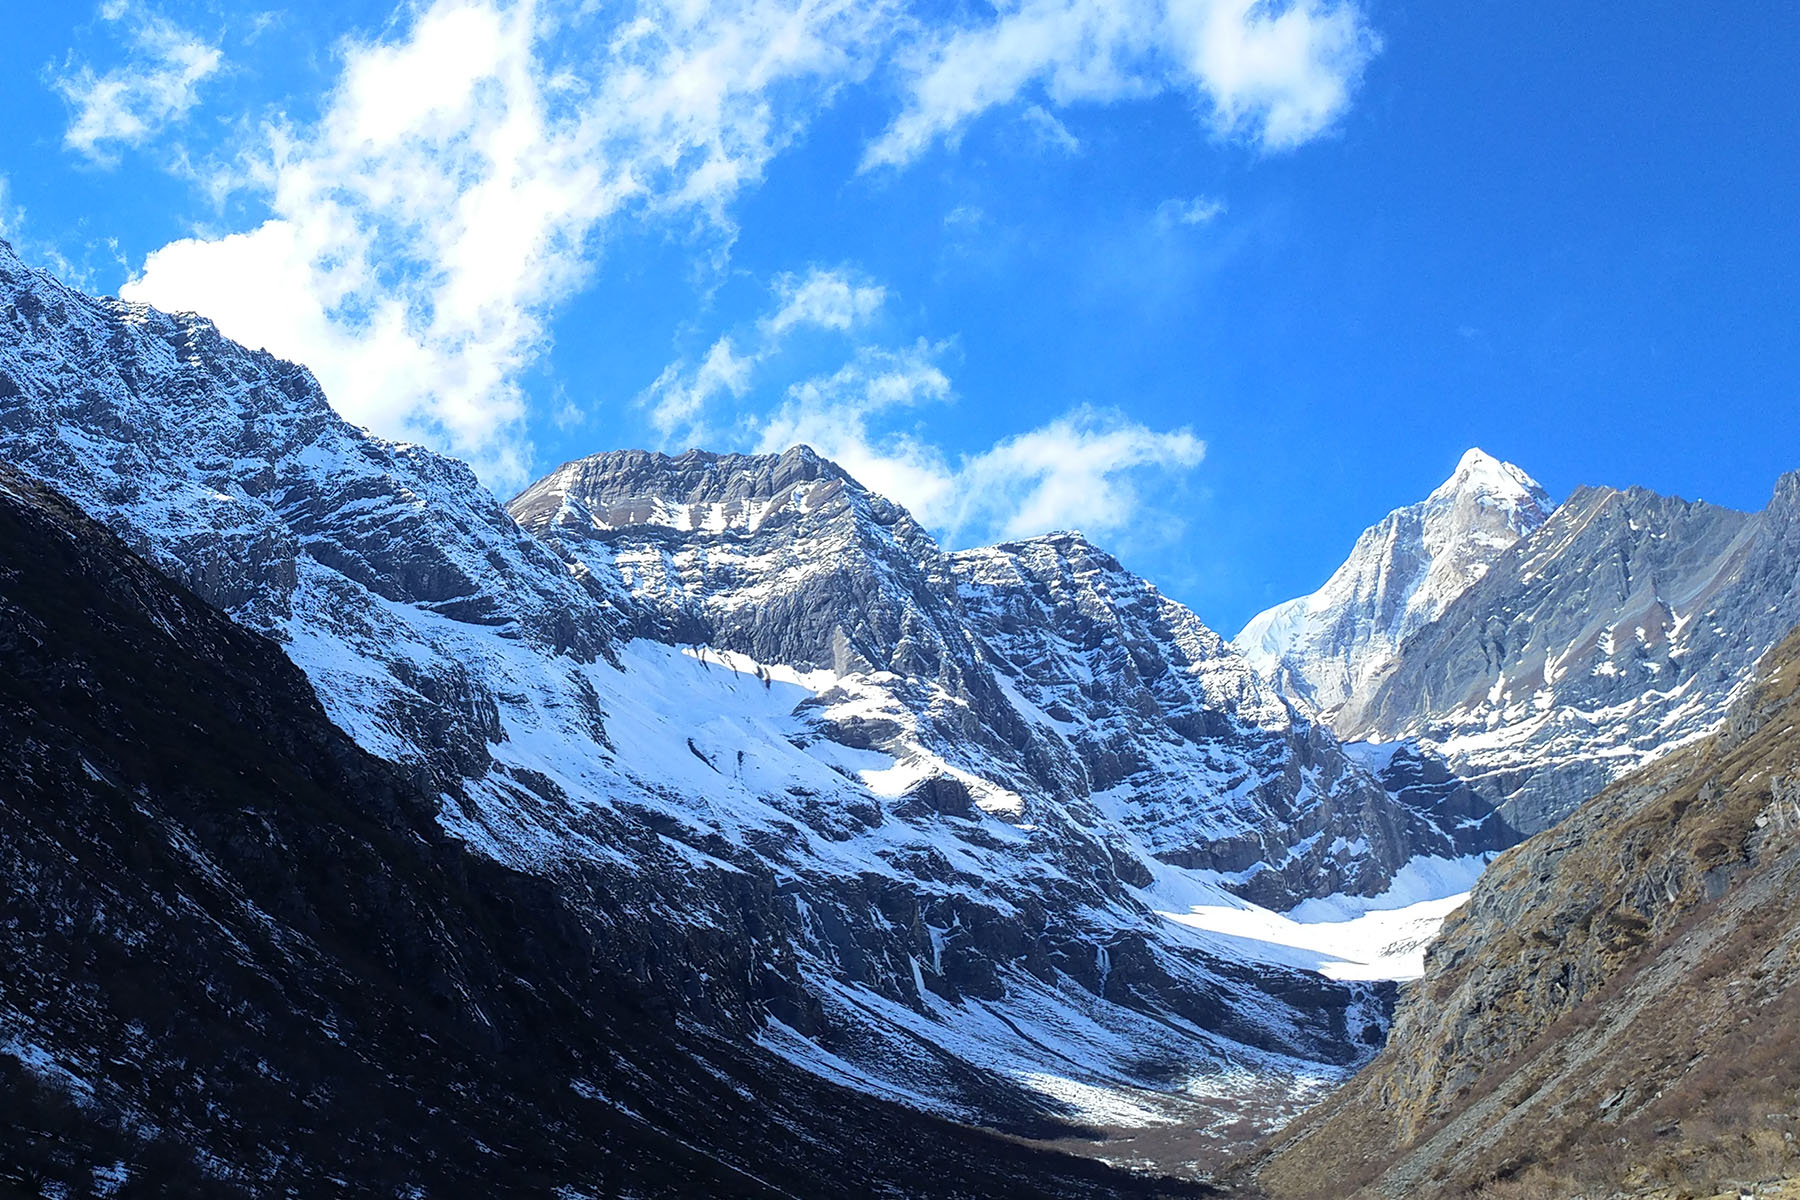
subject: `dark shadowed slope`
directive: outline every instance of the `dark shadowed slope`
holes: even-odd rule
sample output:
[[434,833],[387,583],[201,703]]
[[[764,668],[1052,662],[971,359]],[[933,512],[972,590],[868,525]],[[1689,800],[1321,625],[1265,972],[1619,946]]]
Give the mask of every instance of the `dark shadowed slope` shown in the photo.
[[650,931],[619,922],[619,897],[587,896],[578,917],[549,884],[476,856],[440,831],[431,797],[331,726],[302,675],[274,647],[167,580],[62,499],[0,466],[0,851],[0,1192],[134,1195],[1189,1195],[1084,1161],[1044,1154],[824,1085],[801,1071],[678,1025],[659,989],[638,982],[656,968]]

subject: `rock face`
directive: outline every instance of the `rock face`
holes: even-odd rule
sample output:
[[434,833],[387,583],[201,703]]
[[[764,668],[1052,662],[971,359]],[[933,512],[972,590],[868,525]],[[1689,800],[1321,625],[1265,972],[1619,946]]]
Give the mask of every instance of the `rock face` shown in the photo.
[[0,863],[7,885],[0,924],[0,1129],[0,1190],[9,1195],[217,1196],[470,1194],[687,1196],[916,1195],[1174,1196],[1199,1192],[989,1137],[830,1085],[774,1057],[679,1020],[681,931],[661,926],[637,893],[613,891],[596,875],[579,894],[496,863],[438,827],[435,795],[343,736],[275,644],[242,628],[152,568],[62,498],[0,465]]
[[1088,802],[1124,824],[1161,861],[1238,877],[1244,893],[1278,904],[1287,895],[1379,892],[1413,856],[1454,857],[1501,849],[1513,841],[1510,829],[1467,797],[1367,784],[1383,775],[1340,745],[1323,724],[1267,685],[1215,632],[1078,534],[1056,535],[952,555],[951,568],[974,638],[1016,707],[1035,727],[1066,742],[1081,764]]
[[[948,557],[900,510],[803,450],[768,461],[609,455],[605,488],[539,487],[519,502],[544,539],[522,529],[459,463],[375,438],[335,417],[304,370],[222,340],[205,321],[84,297],[25,267],[0,243],[0,457],[53,484],[162,570],[282,647],[336,725],[433,799],[437,827],[485,861],[535,879],[574,915],[562,951],[640,981],[658,1012],[743,1050],[754,1043],[818,1076],[941,1114],[1035,1136],[1066,1136],[1090,1118],[1208,1128],[1257,1093],[1262,1119],[1372,1052],[1392,991],[1242,959],[1230,945],[1161,916],[1163,890],[1226,897],[1225,889],[1284,903],[1336,886],[1378,892],[1394,862],[1461,844],[1430,807],[1394,799],[1322,729],[1258,683],[1218,641],[1090,547],[1001,549],[989,562]],[[996,664],[1030,643],[1057,654],[1055,668]],[[1131,703],[1136,726],[1105,709]]]
[[1452,476],[1423,502],[1394,511],[1359,537],[1348,559],[1317,592],[1276,606],[1253,618],[1233,643],[1261,673],[1331,716],[1378,680],[1407,638],[1436,619],[1514,545],[1542,525],[1553,507],[1545,490],[1519,468],[1473,448],[1465,454]]
[[382,756],[419,763],[445,782],[486,770],[488,744],[503,737],[500,694],[526,692],[526,682],[484,680],[482,643],[498,637],[525,650],[588,664],[607,656],[615,642],[607,589],[522,532],[463,464],[415,447],[375,439],[338,418],[307,371],[227,341],[205,320],[82,295],[25,266],[0,244],[0,457],[57,487],[164,570],[251,628],[276,637],[317,683],[334,721]]
[[1604,1195],[1659,1183],[1693,1194],[1800,1170],[1792,1101],[1800,1070],[1800,944],[1793,936],[1800,903],[1800,632],[1770,651],[1717,732],[1612,785],[1559,825],[1499,857],[1428,953],[1425,977],[1405,996],[1389,1047],[1352,1084],[1280,1138],[1257,1167],[1258,1180],[1271,1196],[1468,1196],[1493,1179],[1516,1179],[1526,1195]]
[[1022,823],[1067,825],[1100,842],[1127,882],[1148,883],[1142,849],[1167,863],[1224,873],[1243,895],[1280,906],[1311,894],[1378,892],[1416,854],[1451,856],[1509,845],[1505,829],[1398,803],[1320,724],[1257,677],[1240,656],[1195,617],[1076,534],[948,555],[899,507],[867,490],[804,446],[779,456],[603,454],[565,465],[519,495],[509,506],[521,523],[597,573],[617,571],[645,611],[644,633],[724,648],[765,664],[832,673],[835,692],[821,697],[822,726],[836,741],[893,755],[917,779],[947,775],[980,807]]
[[1345,737],[1414,738],[1435,750],[1527,833],[1546,828],[1608,782],[1649,759],[1704,734],[1721,720],[1758,657],[1800,619],[1800,474],[1782,479],[1768,508],[1753,515],[1637,490],[1579,489],[1543,527],[1502,558],[1435,621],[1408,640],[1382,678],[1338,713],[1335,726]]
[[1609,782],[1717,725],[1760,655],[1800,619],[1800,473],[1781,479],[1768,509],[1752,515],[1637,489],[1581,488],[1552,513],[1541,489],[1518,469],[1471,450],[1451,479],[1420,505],[1397,511],[1364,534],[1346,562],[1319,593],[1271,609],[1251,623],[1233,643],[1288,695],[1315,700],[1345,741],[1403,742],[1498,810],[1505,823],[1527,834],[1547,828]]

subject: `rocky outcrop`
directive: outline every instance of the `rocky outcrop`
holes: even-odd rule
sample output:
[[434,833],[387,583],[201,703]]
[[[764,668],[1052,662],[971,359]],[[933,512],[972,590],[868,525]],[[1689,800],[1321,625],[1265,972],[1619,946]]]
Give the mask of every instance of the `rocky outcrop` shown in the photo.
[[1380,783],[1382,773],[1345,749],[1321,722],[1280,695],[1200,619],[1076,533],[1055,535],[952,555],[951,566],[974,638],[1020,710],[1071,746],[1085,770],[1089,803],[1117,817],[1162,861],[1227,874],[1244,895],[1278,906],[1294,894],[1376,894],[1414,856],[1452,857],[1498,850],[1512,843],[1512,833],[1469,795]]
[[1096,846],[1108,872],[1142,885],[1150,874],[1137,858],[1144,848],[1164,862],[1223,874],[1242,895],[1275,906],[1334,891],[1377,894],[1414,855],[1477,852],[1510,844],[1502,824],[1440,822],[1432,808],[1400,805],[1309,714],[1283,698],[1196,617],[1076,534],[946,555],[903,509],[868,490],[804,446],[777,456],[613,452],[566,464],[518,496],[509,506],[522,523],[598,573],[617,571],[643,609],[645,633],[740,652],[763,666],[828,672],[843,700],[816,706],[825,731],[837,741],[894,755],[920,780],[949,779],[976,804],[1018,823],[1080,830],[1059,840]]
[[1499,857],[1428,953],[1425,977],[1406,994],[1388,1049],[1348,1087],[1275,1141],[1253,1174],[1271,1196],[1461,1196],[1493,1181],[1517,1179],[1545,1194],[1604,1194],[1662,1184],[1710,1190],[1795,1170],[1793,1096],[1800,1083],[1800,948],[1792,936],[1800,905],[1800,632],[1764,656],[1757,674],[1715,733],[1609,787],[1565,821]]
[[1748,514],[1635,489],[1580,488],[1538,531],[1499,561],[1432,624],[1411,637],[1377,683],[1343,707],[1334,724],[1344,737],[1414,738],[1435,750],[1526,833],[1547,828],[1615,777],[1710,730],[1721,720],[1757,659],[1800,618],[1800,474],[1785,476],[1764,512]]
[[1451,476],[1425,500],[1393,512],[1360,535],[1347,560],[1317,592],[1276,606],[1252,619],[1233,641],[1254,667],[1330,717],[1352,699],[1366,694],[1407,638],[1436,619],[1514,545],[1542,525],[1553,507],[1545,490],[1519,468],[1471,448]]

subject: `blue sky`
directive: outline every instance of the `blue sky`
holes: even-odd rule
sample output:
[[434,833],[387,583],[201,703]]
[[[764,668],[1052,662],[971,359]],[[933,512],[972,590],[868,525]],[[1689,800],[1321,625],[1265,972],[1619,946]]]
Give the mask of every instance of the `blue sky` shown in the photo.
[[1800,244],[1800,6],[1649,3],[1631,8],[1360,0],[1008,0],[1000,5],[862,0],[333,2],[263,9],[196,0],[109,0],[95,5],[11,5],[0,83],[0,230],[27,257],[90,289],[208,313],[230,334],[310,364],[351,419],[470,459],[501,495],[569,457],[622,445],[756,450],[805,439],[908,504],[951,545],[1079,526],[1229,635],[1259,608],[1318,586],[1367,523],[1428,491],[1472,444],[1522,465],[1559,496],[1583,482],[1646,487],[1759,508],[1778,473],[1800,467]]

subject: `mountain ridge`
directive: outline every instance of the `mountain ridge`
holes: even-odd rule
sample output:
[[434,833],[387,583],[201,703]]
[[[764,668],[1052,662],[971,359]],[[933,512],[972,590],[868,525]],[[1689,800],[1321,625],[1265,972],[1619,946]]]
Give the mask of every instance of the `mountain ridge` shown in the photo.
[[1800,722],[1800,629],[1761,657],[1756,675],[1716,731],[1612,784],[1567,819],[1499,857],[1427,953],[1426,973],[1404,1001],[1390,1045],[1352,1084],[1276,1139],[1245,1169],[1275,1198],[1469,1195],[1510,1180],[1536,1194],[1706,1194],[1800,1173],[1791,1100],[1800,1054],[1794,1040],[1796,880],[1800,878],[1800,765],[1794,734]]
[[1200,1195],[1203,1189],[1046,1153],[834,1087],[768,1054],[672,1019],[659,982],[671,944],[634,913],[639,896],[606,890],[575,903],[551,881],[500,865],[440,828],[429,788],[358,747],[330,722],[302,673],[278,649],[162,575],[64,499],[0,462],[0,723],[10,752],[0,760],[0,864],[11,881],[0,937],[8,965],[0,1005],[0,1193],[26,1195],[194,1196],[464,1194],[502,1184],[507,1195],[775,1196],[870,1193],[967,1197],[1019,1186],[1055,1196]]
[[[830,668],[840,675],[869,667],[902,675],[893,699],[938,732],[932,749],[954,762],[958,745],[983,745],[1005,765],[1010,792],[1070,802],[1124,782],[1121,761],[1149,770],[1157,745],[1202,758],[1229,750],[1244,766],[1220,772],[1195,758],[1168,779],[1217,779],[1216,791],[1258,797],[1236,827],[1198,824],[1211,848],[1203,856],[1194,840],[1176,858],[1229,873],[1245,871],[1268,854],[1272,838],[1313,839],[1332,821],[1331,806],[1387,824],[1373,830],[1354,815],[1319,846],[1361,841],[1403,850],[1364,869],[1348,863],[1321,872],[1318,854],[1249,884],[1251,898],[1272,902],[1310,876],[1377,892],[1412,852],[1453,856],[1505,845],[1500,828],[1458,838],[1439,828],[1432,810],[1402,807],[1343,753],[1315,719],[1264,685],[1219,635],[1079,534],[1068,532],[946,555],[909,515],[802,446],[775,456],[664,455],[618,450],[563,464],[508,505],[525,527],[550,539],[561,554],[620,571],[628,589],[662,617],[654,629],[747,654],[758,661]],[[1065,633],[1034,642],[1034,661],[1061,661],[1065,671],[1060,699],[1019,703],[1020,650],[1001,645],[1024,629],[1060,627]],[[1072,713],[1097,706],[1131,712],[1145,727],[1135,736],[1114,728],[1101,745]],[[749,491],[719,491],[719,465],[769,483],[770,508],[745,508]],[[1309,793],[1331,802],[1303,819]],[[1262,749],[1249,750],[1264,733],[1278,735]],[[911,686],[934,680],[934,693]],[[1304,819],[1287,835],[1281,824]]]
[[1638,489],[1582,488],[1455,602],[1443,620],[1414,634],[1376,684],[1337,715],[1346,737],[1414,738],[1432,747],[1526,833],[1544,829],[1607,783],[1657,755],[1701,736],[1723,718],[1759,657],[1800,620],[1800,472],[1778,479],[1767,508],[1751,514]]

